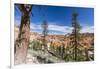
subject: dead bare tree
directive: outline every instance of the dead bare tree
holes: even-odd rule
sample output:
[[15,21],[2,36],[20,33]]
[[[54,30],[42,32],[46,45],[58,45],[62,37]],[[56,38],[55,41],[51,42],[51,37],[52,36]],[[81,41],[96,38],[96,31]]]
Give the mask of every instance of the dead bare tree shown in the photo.
[[28,4],[17,4],[17,6],[21,13],[21,22],[19,30],[19,34],[18,37],[15,42],[15,50],[16,48],[15,53],[15,64],[25,63],[26,58],[27,54],[27,50],[29,45],[30,33],[30,18],[32,9],[32,5]]

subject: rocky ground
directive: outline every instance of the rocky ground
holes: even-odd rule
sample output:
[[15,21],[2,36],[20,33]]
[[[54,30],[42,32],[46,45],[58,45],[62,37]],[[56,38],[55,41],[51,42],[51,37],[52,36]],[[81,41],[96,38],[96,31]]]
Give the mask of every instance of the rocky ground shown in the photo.
[[28,50],[27,59],[26,58],[26,63],[30,64],[34,64],[35,62],[35,64],[42,63],[57,63],[66,62],[62,60],[61,59],[56,57],[56,56],[53,55],[48,52],[43,53],[45,52],[41,50],[40,51],[30,50]]

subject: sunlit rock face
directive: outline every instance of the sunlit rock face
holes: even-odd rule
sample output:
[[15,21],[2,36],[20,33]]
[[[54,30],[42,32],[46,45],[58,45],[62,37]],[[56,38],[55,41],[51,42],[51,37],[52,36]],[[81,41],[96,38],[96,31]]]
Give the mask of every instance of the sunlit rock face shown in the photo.
[[[65,35],[49,35],[47,36],[46,37],[47,45],[48,43],[50,47],[50,45],[58,46],[62,46],[62,43],[65,47],[65,48],[69,46],[70,46],[70,40],[71,42],[70,37],[71,36],[68,36],[65,38],[64,39]],[[91,48],[91,46],[94,46],[94,34],[92,33],[82,33],[81,36],[80,45],[81,43],[84,47],[88,48]],[[30,42],[35,41],[39,41],[41,44],[43,37],[41,36],[43,35],[35,32],[30,32]],[[14,37],[15,41],[18,36],[19,31],[19,27],[17,26],[15,26],[14,29]]]

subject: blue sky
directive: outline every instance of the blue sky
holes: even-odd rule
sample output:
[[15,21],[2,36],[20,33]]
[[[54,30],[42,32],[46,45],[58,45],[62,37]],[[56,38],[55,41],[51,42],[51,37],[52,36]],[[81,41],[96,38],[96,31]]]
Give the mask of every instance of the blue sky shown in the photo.
[[[31,23],[30,28],[31,26],[31,31],[41,33],[42,31],[41,25],[44,19],[45,20],[48,22],[48,30],[49,32],[47,33],[52,34],[64,34],[71,33],[72,29],[71,22],[72,24],[72,14],[75,10],[79,15],[77,19],[79,23],[82,27],[81,31],[79,32],[83,33],[88,32],[93,33],[94,29],[94,9],[92,8],[74,7],[70,7],[58,6],[54,6],[38,5],[33,5],[32,12],[34,16],[31,16]],[[18,8],[15,9],[15,15],[14,13],[15,17],[15,24],[20,25],[21,15],[20,10],[19,12]],[[15,6],[16,8],[16,5]]]

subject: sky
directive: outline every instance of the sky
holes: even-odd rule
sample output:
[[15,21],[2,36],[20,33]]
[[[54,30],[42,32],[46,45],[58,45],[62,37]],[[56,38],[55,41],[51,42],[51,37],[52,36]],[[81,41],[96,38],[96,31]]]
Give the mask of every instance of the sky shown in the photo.
[[[43,30],[41,26],[41,24],[42,24],[44,20],[46,20],[48,24],[48,34],[51,34],[64,35],[68,33],[71,33],[73,28],[72,27],[72,14],[73,12],[77,12],[78,14],[77,20],[80,25],[82,28],[80,32],[81,33],[88,33],[86,32],[93,33],[94,31],[94,10],[93,8],[77,7],[61,6],[52,6],[48,5],[50,6],[46,5],[33,5],[32,12],[33,16],[31,16],[30,21],[31,22],[30,25],[31,31],[34,32],[42,33],[42,29]],[[15,19],[15,23],[16,25],[20,25],[21,19],[21,13],[15,4],[15,14],[14,12]]]

